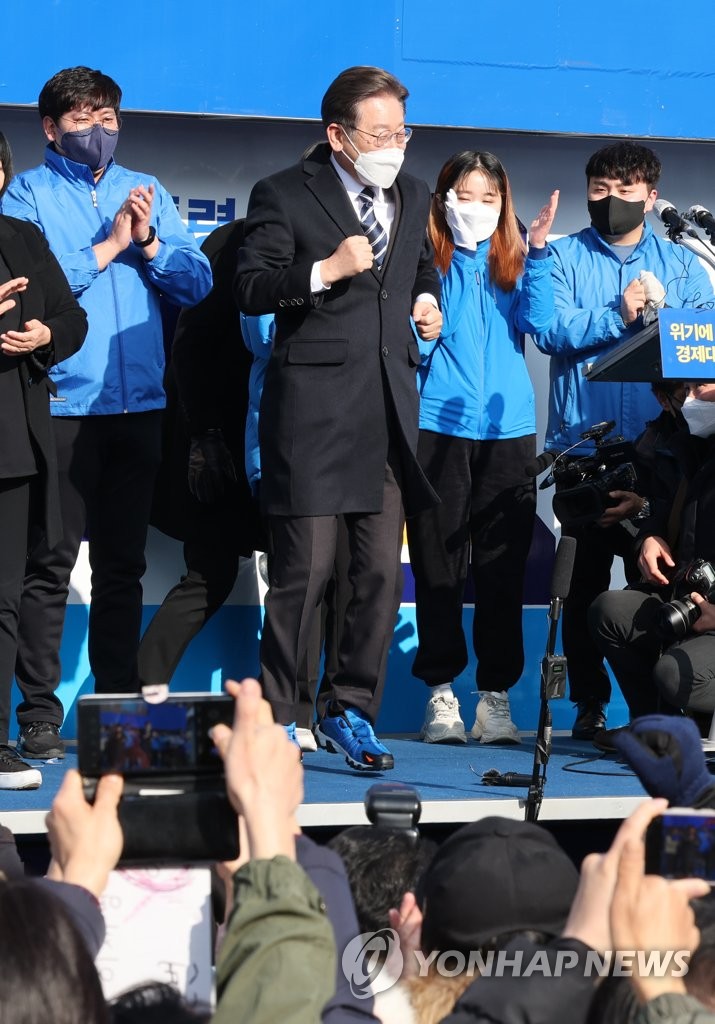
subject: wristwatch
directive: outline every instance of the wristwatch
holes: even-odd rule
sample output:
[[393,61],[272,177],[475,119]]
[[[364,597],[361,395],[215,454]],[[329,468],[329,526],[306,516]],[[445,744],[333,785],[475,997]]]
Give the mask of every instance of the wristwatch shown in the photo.
[[648,498],[643,498],[643,504],[640,510],[636,515],[632,517],[632,521],[636,521],[643,520],[651,516],[651,507],[650,502]]
[[153,225],[149,227],[149,232],[147,238],[140,242],[138,241],[134,241],[134,245],[142,249],[147,247],[152,244],[156,237],[156,229]]

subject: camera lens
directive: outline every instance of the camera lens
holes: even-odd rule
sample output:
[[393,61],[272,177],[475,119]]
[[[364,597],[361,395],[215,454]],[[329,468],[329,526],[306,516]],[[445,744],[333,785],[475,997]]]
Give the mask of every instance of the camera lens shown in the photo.
[[685,636],[688,631],[701,615],[700,607],[687,597],[681,600],[677,600],[664,604],[659,610],[656,620],[656,627],[663,640],[667,643],[675,642]]

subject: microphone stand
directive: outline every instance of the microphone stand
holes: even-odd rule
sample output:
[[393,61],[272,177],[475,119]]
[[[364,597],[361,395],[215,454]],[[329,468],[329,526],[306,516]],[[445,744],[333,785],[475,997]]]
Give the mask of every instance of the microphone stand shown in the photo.
[[715,270],[715,252],[710,242],[707,242],[693,232],[693,236],[687,236],[680,230],[673,227],[669,227],[666,232],[667,236],[673,243],[681,245],[706,262]]
[[715,253],[710,244],[703,239],[693,239],[681,235],[680,237],[672,238],[672,241],[683,246],[699,257],[706,261],[715,270]]
[[[528,793],[525,805],[525,821],[536,822],[540,811],[546,782],[546,769],[551,755],[552,739],[552,717],[549,701],[563,698],[565,694],[567,661],[565,656],[555,654],[558,623],[565,598],[568,594],[576,544],[575,538],[563,537],[559,543],[556,556],[556,566],[558,566],[560,551],[564,552],[564,561],[567,567],[567,578],[561,580],[559,588],[565,596],[551,596],[548,613],[549,627],[545,654],[541,661],[540,682],[540,712],[535,742],[533,766],[531,775],[509,772],[501,774],[496,768],[483,773],[482,782],[487,785],[517,787],[528,787]],[[563,575],[555,568],[554,576]],[[552,583],[552,592],[557,589]]]
[[535,743],[533,768],[525,808],[525,821],[536,822],[540,811],[546,782],[546,769],[550,758],[552,745],[552,716],[549,702],[553,699],[561,699],[565,696],[566,673],[567,666],[565,656],[555,654],[555,648],[558,622],[563,605],[563,598],[556,597],[551,599],[548,615],[549,627],[546,651],[541,663],[540,684],[540,713]]

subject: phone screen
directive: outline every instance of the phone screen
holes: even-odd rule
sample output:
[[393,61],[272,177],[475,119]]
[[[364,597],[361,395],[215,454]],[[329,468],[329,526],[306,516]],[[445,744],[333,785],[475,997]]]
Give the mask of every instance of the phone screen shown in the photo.
[[715,883],[715,811],[700,811],[678,810],[665,812],[651,823],[646,834],[646,872],[669,878],[698,877]]
[[185,773],[222,774],[222,760],[207,733],[216,722],[232,722],[233,701],[229,698],[195,700],[174,698],[155,705],[136,698],[117,698],[98,701],[79,701],[79,769],[85,776],[115,772],[125,776],[168,775]]

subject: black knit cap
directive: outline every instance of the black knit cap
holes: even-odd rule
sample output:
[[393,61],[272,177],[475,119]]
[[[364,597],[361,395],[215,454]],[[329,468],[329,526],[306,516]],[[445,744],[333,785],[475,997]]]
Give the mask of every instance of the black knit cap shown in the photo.
[[456,950],[466,954],[481,947],[495,936],[518,931],[535,931],[557,936],[563,928],[580,879],[577,869],[549,832],[536,824],[497,817],[488,817],[461,828],[440,846],[422,881],[419,895],[424,911],[421,946],[424,952]]

